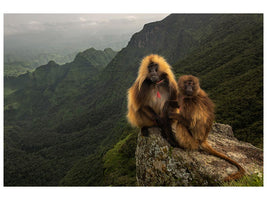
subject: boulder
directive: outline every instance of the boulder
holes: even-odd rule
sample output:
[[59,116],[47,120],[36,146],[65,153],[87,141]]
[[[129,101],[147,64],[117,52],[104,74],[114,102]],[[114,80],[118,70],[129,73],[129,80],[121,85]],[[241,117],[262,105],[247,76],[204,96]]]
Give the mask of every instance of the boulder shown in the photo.
[[[161,130],[157,127],[152,127],[148,129],[150,135],[146,138],[139,133],[137,142],[136,155],[136,170],[137,184],[140,186],[189,186],[220,185],[225,177],[237,171],[237,167],[222,159],[209,154],[201,150],[192,151],[171,147],[167,141],[161,136]],[[249,143],[237,140],[234,136],[231,126],[217,123],[214,123],[210,135],[209,133],[208,141],[214,149],[225,154],[236,161],[245,169],[247,174],[253,174],[258,173],[260,177],[263,170],[263,151]]]

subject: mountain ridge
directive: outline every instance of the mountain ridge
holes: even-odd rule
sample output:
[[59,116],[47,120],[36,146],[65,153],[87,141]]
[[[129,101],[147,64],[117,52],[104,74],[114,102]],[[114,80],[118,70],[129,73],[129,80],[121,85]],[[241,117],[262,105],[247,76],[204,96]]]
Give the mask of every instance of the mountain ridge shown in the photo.
[[[21,90],[14,91],[14,88],[10,88],[5,100],[5,185],[103,185],[108,184],[108,180],[103,180],[104,163],[112,158],[103,157],[118,141],[122,140],[135,131],[127,123],[125,116],[127,105],[126,92],[136,78],[141,59],[148,54],[155,53],[162,55],[173,67],[177,79],[183,73],[192,73],[200,76],[201,83],[219,107],[217,111],[222,122],[226,121],[228,116],[231,122],[233,116],[239,116],[240,111],[249,113],[245,117],[255,114],[249,123],[259,125],[256,132],[251,134],[251,129],[247,132],[242,132],[242,126],[238,135],[245,134],[244,139],[260,144],[262,143],[262,115],[262,98],[261,94],[255,97],[254,91],[262,91],[262,56],[262,15],[197,15],[173,14],[158,22],[154,22],[144,26],[143,30],[133,35],[127,46],[119,52],[98,73],[93,68],[91,72],[83,63],[84,59],[65,64],[64,68],[72,70],[63,70],[53,74],[64,77],[64,82],[56,83],[55,78],[50,81],[41,76],[39,80],[46,80],[37,84],[31,79],[26,78],[34,73],[19,77],[29,85]],[[221,53],[227,55],[229,48],[233,49],[230,55],[241,55],[238,63],[242,63],[243,59],[247,58],[246,62],[256,64],[248,66],[240,71],[247,80],[239,96],[237,84],[237,92],[228,93],[235,97],[230,106],[226,94],[231,91],[236,71],[229,70],[237,65],[228,61],[228,73],[233,74],[228,81],[220,76],[221,70],[215,74],[226,84],[216,89],[217,80],[212,80],[206,73],[226,64],[228,59],[221,58]],[[238,40],[239,35],[249,35],[256,32],[257,38],[250,38],[250,46],[257,44],[255,49],[246,48],[247,40]],[[256,111],[239,105],[239,98],[246,100],[250,98],[251,102],[256,101],[255,107]],[[126,146],[123,151],[133,152],[134,145]],[[250,84],[254,77],[258,85],[251,90]],[[235,45],[241,49],[247,49],[247,53],[235,51]],[[38,160],[42,168],[32,169]],[[39,179],[38,174],[47,167],[47,171]],[[11,83],[5,78],[5,91]],[[252,50],[255,58],[242,55],[249,55]],[[19,172],[23,173],[21,177],[13,177]],[[14,78],[13,84],[23,86],[15,82],[20,79]],[[29,175],[33,176],[31,180],[24,180]],[[28,161],[23,161],[18,157],[26,157]],[[124,163],[126,169],[132,169],[133,166],[128,166]],[[129,180],[133,180],[132,173],[129,173]],[[92,166],[92,171],[88,171],[88,166]],[[123,179],[127,183],[127,173]],[[57,170],[53,171],[53,166],[57,166]],[[244,74],[247,69],[253,70]],[[252,32],[248,34],[249,26]],[[223,94],[224,86],[227,92]],[[113,173],[107,173],[111,178]],[[79,177],[84,177],[79,183]],[[219,63],[215,67],[212,63]],[[97,73],[91,77],[92,72]],[[239,34],[234,33],[237,29]],[[226,116],[227,112],[232,114]],[[251,137],[246,138],[250,133]],[[203,70],[203,75],[199,72]],[[232,108],[237,105],[237,109]],[[115,178],[121,175],[117,174]]]

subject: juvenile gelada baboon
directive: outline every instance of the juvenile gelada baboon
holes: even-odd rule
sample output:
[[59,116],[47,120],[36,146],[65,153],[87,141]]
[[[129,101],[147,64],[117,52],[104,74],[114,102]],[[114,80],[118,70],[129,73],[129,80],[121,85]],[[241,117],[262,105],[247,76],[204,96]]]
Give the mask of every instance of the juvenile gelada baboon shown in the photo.
[[[221,158],[233,164],[237,167],[239,171],[235,173],[228,176],[225,181],[235,180],[240,178],[245,174],[245,170],[235,161],[223,154],[217,151],[210,146],[207,140],[208,135],[212,127],[214,119],[214,104],[205,92],[205,91],[200,88],[199,81],[197,77],[190,75],[184,75],[179,78],[178,83],[178,101],[169,101],[165,103],[164,110],[164,114],[169,116],[169,118],[174,120],[172,126],[174,134],[175,140],[179,146],[185,149],[194,150],[201,148],[211,154]],[[179,111],[172,112],[174,107],[178,108],[179,106]]]

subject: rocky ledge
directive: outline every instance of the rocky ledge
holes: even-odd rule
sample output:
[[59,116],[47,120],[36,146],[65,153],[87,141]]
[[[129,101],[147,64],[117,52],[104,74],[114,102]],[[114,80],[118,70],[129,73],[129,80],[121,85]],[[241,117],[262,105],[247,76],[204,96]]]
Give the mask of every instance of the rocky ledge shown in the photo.
[[[154,127],[149,129],[149,137],[143,137],[139,132],[136,153],[136,168],[137,184],[140,186],[186,186],[195,185],[199,186],[210,185],[220,185],[225,177],[237,171],[237,168],[233,165],[224,160],[209,154],[203,151],[189,151],[178,148],[172,148],[165,139],[161,137],[161,129]],[[209,135],[208,140],[213,148],[235,160],[245,169],[247,174],[253,174],[258,173],[260,177],[263,167],[263,151],[246,142],[239,141],[235,138],[231,127],[227,125],[215,123],[210,134]]]

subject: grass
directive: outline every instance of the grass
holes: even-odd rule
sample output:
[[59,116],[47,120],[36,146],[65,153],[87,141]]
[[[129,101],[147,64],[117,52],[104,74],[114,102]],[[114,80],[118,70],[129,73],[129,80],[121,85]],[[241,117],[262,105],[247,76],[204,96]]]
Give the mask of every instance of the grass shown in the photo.
[[251,175],[247,175],[241,178],[240,180],[228,182],[229,183],[224,183],[223,186],[263,186],[263,173],[261,172],[256,173]]

